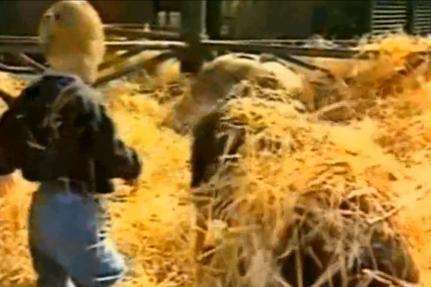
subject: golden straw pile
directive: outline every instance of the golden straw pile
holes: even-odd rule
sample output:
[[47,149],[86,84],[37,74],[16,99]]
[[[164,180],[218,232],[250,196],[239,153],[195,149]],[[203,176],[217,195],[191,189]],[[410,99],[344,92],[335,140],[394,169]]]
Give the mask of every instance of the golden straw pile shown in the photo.
[[[251,81],[243,81],[234,88],[232,97],[221,109],[222,117],[217,132],[222,133],[235,125],[245,130],[245,141],[238,151],[238,157],[230,157],[210,181],[191,193],[189,164],[191,137],[179,135],[162,123],[169,116],[173,102],[188,93],[187,80],[168,85],[148,85],[148,80],[118,81],[104,88],[108,107],[124,140],[137,149],[144,162],[144,170],[135,187],[118,184],[117,193],[111,196],[109,209],[112,216],[112,237],[127,258],[130,269],[121,286],[290,286],[312,286],[311,278],[326,287],[327,281],[362,283],[371,278],[399,286],[419,275],[422,286],[431,286],[431,183],[428,179],[431,173],[431,65],[427,58],[409,53],[429,47],[428,41],[399,35],[364,44],[363,48],[379,48],[385,55],[371,61],[334,61],[319,59],[314,61],[330,69],[336,79],[317,73],[305,75],[311,87],[307,92],[313,104],[300,102],[278,86],[270,87]],[[36,186],[23,181],[18,173],[1,179],[0,200],[0,286],[34,286],[34,277],[27,249],[26,229],[29,198]],[[9,75],[0,74],[0,88],[16,95],[25,83]],[[398,276],[391,276],[375,270],[376,264],[382,264]],[[196,218],[206,218],[206,231],[196,225]],[[359,266],[368,267],[357,274],[348,270]],[[195,240],[197,234],[204,234],[201,242]]]

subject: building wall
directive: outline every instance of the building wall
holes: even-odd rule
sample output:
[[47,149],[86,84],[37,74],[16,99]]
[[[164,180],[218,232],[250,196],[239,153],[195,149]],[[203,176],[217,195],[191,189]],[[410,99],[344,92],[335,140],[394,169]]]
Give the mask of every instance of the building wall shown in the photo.
[[337,33],[341,38],[364,33],[369,31],[369,26],[370,0],[354,1],[326,0],[308,0],[306,1],[296,0],[270,1],[238,0],[235,6],[236,14],[233,23],[234,38],[305,38],[315,33],[325,34],[330,37]]
[[233,23],[234,27],[233,29],[235,38],[259,38],[263,36],[268,38],[281,37],[286,34],[292,37],[302,37],[310,33],[311,8],[314,4],[314,1],[239,1],[237,8],[237,14]]
[[[55,0],[16,0],[12,1],[0,1],[0,34],[17,35],[36,35],[37,29],[40,18],[43,13]],[[147,0],[89,0],[99,12],[102,18],[105,23],[124,22],[144,23],[153,21],[154,17],[153,5],[153,1]]]
[[[273,0],[269,1],[259,0],[219,0],[224,2],[223,9],[227,18],[221,27],[228,32],[222,36],[237,38],[306,38],[316,33],[323,34],[328,37],[349,38],[355,35],[369,32],[369,25],[370,3],[375,0],[348,1],[342,0]],[[159,10],[179,10],[181,0],[89,0],[99,12],[105,23],[119,22],[150,23],[155,23],[156,11],[156,2]],[[16,0],[0,1],[0,34],[19,35],[36,35],[40,15],[56,0]],[[226,6],[233,6],[234,13],[224,11]],[[227,26],[225,22],[229,22]]]

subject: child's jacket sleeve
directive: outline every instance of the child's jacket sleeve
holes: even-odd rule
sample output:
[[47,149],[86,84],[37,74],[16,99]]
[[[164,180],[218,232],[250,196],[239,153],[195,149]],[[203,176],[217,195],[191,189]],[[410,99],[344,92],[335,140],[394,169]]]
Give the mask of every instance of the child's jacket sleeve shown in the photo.
[[39,181],[50,180],[62,177],[89,182],[95,182],[99,192],[108,192],[112,190],[108,181],[113,178],[135,179],[141,171],[141,164],[135,151],[128,147],[116,136],[114,124],[107,114],[103,106],[96,100],[95,91],[81,82],[75,83],[67,78],[44,77],[40,81],[26,89],[13,105],[0,119],[0,174],[7,174],[17,169],[22,169],[23,174],[28,180]]
[[14,137],[17,137],[17,134],[12,132],[14,130],[18,130],[18,126],[19,126],[18,122],[12,112],[13,111],[7,111],[3,116],[0,121],[0,175],[4,175],[12,173],[17,167],[14,154],[15,153],[12,149],[15,145],[13,144],[14,140]]
[[25,111],[29,109],[28,94],[29,91],[25,90],[9,109],[4,113],[0,119],[0,175],[3,175],[11,173],[16,169],[22,168],[23,163],[28,150],[37,148],[36,144],[32,147],[31,143],[32,139],[31,138],[30,127],[26,124]]
[[105,178],[122,178],[127,180],[134,179],[140,174],[141,168],[141,163],[136,153],[132,148],[128,147],[117,137],[114,125],[111,119],[107,114],[104,107],[95,101],[90,101],[91,97],[80,96],[78,91],[78,95],[75,98],[77,102],[71,103],[70,110],[80,111],[74,121],[76,127],[83,127],[83,136],[82,140],[83,150],[87,147],[92,147],[90,152],[94,157],[97,171],[104,174]]

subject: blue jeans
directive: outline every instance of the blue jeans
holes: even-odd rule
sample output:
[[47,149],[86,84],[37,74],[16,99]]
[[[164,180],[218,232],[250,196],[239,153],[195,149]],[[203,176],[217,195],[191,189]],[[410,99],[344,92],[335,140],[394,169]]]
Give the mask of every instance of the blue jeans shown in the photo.
[[111,286],[123,276],[124,270],[124,262],[120,255],[113,249],[106,245],[102,228],[104,223],[102,217],[104,213],[98,201],[91,195],[87,195],[71,192],[66,184],[61,181],[42,182],[39,189],[33,196],[30,214],[29,231],[30,249],[32,254],[34,267],[38,275],[38,287],[64,287],[68,286],[87,287],[102,287]]

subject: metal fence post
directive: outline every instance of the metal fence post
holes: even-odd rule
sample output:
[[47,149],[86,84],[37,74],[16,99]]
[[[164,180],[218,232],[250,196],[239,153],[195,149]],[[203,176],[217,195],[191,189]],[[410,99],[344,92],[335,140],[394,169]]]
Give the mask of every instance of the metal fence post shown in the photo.
[[207,5],[206,0],[183,0],[181,4],[181,33],[184,39],[191,42],[198,41],[207,37],[206,32],[206,9]]
[[206,0],[183,0],[181,4],[181,37],[188,43],[189,47],[185,52],[181,60],[181,70],[184,72],[197,72],[202,64],[204,52],[200,44],[200,40],[208,38],[206,31],[206,20],[207,4]]
[[221,34],[222,18],[222,0],[211,0],[207,2],[207,22],[206,20],[207,26],[207,32],[210,39],[220,39]]

